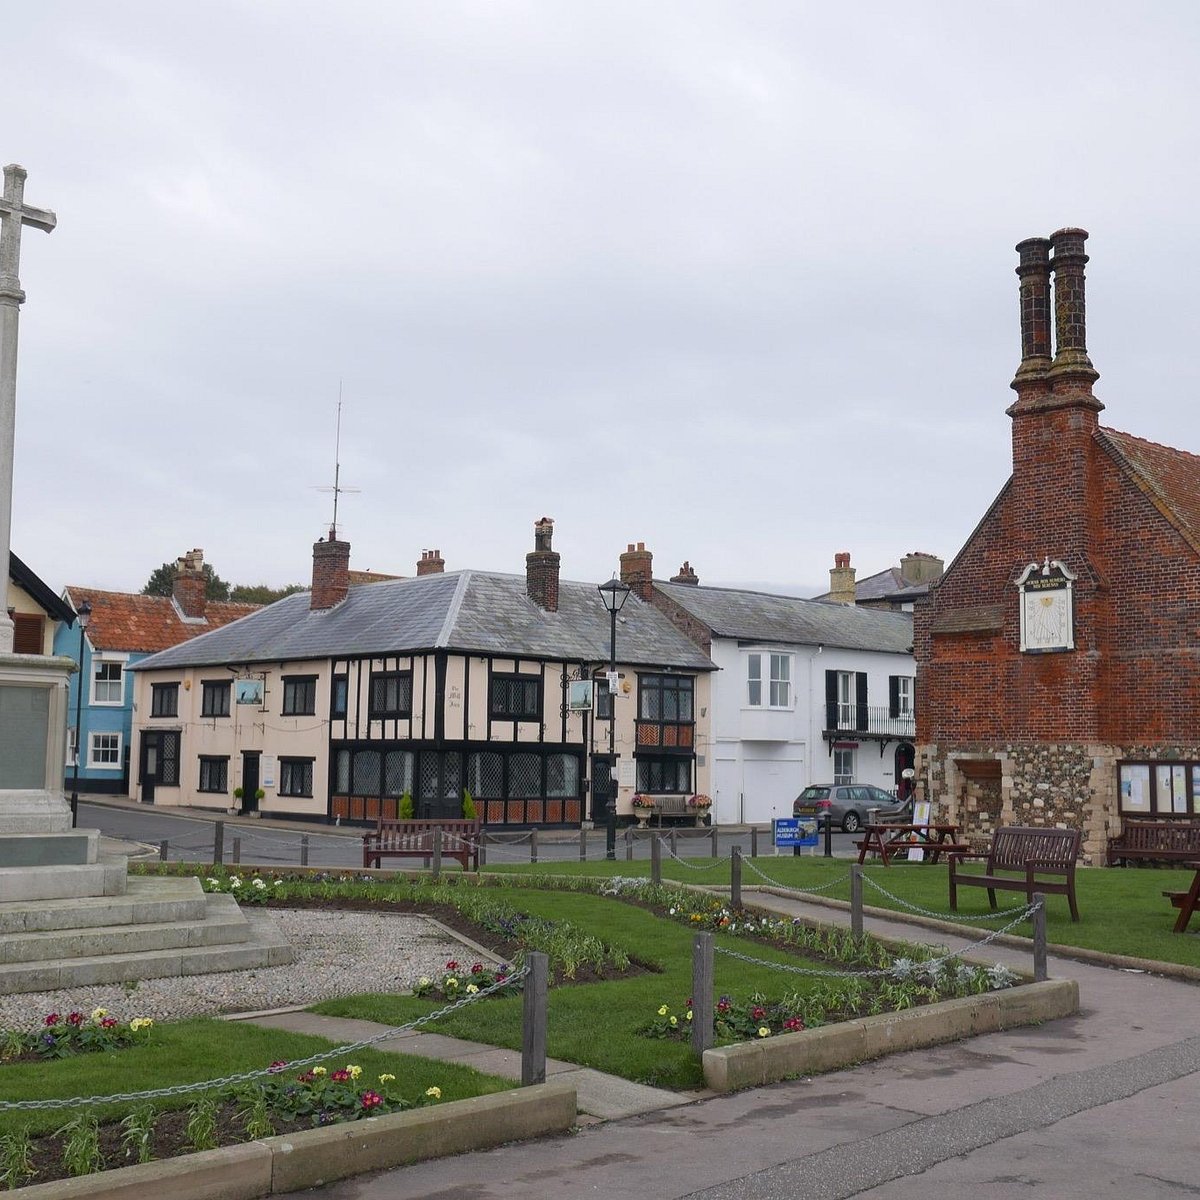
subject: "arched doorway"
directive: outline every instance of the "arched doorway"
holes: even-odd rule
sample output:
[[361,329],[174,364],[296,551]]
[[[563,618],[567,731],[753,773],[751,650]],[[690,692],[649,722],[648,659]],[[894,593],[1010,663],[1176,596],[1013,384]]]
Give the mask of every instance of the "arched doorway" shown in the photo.
[[900,803],[905,803],[911,798],[915,790],[915,779],[904,778],[904,771],[915,767],[915,748],[913,744],[908,742],[902,742],[897,747],[894,758],[894,778],[896,782],[896,794]]

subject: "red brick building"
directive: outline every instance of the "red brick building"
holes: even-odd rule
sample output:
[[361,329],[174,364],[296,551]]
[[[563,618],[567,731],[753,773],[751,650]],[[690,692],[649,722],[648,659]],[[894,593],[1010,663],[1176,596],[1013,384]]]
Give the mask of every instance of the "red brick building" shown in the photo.
[[[1018,245],[1022,360],[1012,384],[1012,475],[927,600],[916,606],[918,767],[939,814],[978,834],[1011,823],[1081,828],[1086,856],[1098,861],[1106,836],[1118,831],[1122,815],[1183,817],[1200,815],[1200,457],[1100,426],[1101,403],[1091,389],[1098,377],[1086,350],[1084,276],[1086,231],[1068,229]],[[1056,347],[1051,347],[1051,276]]]

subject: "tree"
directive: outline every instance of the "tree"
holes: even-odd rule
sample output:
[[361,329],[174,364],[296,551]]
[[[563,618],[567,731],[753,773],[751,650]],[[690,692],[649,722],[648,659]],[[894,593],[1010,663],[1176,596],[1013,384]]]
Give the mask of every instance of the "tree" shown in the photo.
[[[176,572],[175,563],[164,563],[152,572],[141,594],[168,597],[172,595]],[[206,581],[206,600],[227,601],[230,597],[230,586],[217,575],[211,565],[206,563],[202,568]]]
[[273,588],[265,584],[256,585],[235,585],[230,588],[229,599],[238,602],[268,605],[297,592],[305,590],[305,584],[293,584],[278,588]]

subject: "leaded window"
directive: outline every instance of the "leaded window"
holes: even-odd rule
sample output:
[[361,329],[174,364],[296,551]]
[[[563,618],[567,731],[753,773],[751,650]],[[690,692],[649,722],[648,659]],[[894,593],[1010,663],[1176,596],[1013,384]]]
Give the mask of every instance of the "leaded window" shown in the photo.
[[202,703],[201,716],[206,717],[226,717],[230,716],[231,682],[227,681],[202,681]]
[[540,755],[529,753],[511,753],[508,758],[508,797],[513,798],[536,798],[542,796],[541,759]]
[[554,798],[570,798],[579,796],[580,760],[576,755],[565,753],[554,753],[546,757],[546,796]]
[[407,717],[411,715],[413,684],[411,672],[391,672],[372,675],[370,689],[370,719]]
[[360,750],[355,752],[353,762],[353,789],[355,794],[367,796],[378,796],[380,792],[380,752],[376,750]]
[[692,760],[688,758],[670,757],[638,757],[637,762],[637,791],[649,793],[690,793],[692,789],[691,784]]
[[224,793],[228,791],[228,759],[223,757],[214,757],[200,756],[199,761],[199,792]]
[[383,755],[383,795],[390,797],[397,797],[412,793],[414,778],[414,762],[415,756],[411,751],[399,750],[388,750]]
[[503,758],[497,751],[472,752],[468,757],[467,768],[467,788],[474,797],[495,799],[504,798],[503,772]]
[[541,720],[541,676],[494,674],[491,679],[490,700],[490,714],[495,719],[526,720]]
[[179,683],[152,684],[151,717],[174,717],[178,715],[178,699]]
[[283,690],[282,715],[313,715],[316,711],[316,676],[283,677]]
[[303,797],[311,797],[313,793],[313,761],[308,759],[295,759],[281,758],[279,763],[280,769],[280,779],[279,792],[280,796]]
[[689,676],[655,675],[642,675],[639,679],[639,719],[660,722],[691,722],[693,718],[693,678]]

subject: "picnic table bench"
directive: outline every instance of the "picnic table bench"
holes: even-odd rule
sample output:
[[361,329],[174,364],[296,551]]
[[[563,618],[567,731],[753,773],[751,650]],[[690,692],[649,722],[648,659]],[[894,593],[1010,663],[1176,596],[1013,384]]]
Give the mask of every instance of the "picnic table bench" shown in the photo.
[[478,850],[483,820],[477,819],[452,819],[404,820],[380,819],[376,828],[363,836],[363,867],[379,867],[383,858],[422,858],[427,869],[433,857],[436,835],[440,833],[442,858],[458,859],[463,870],[478,869]]
[[1177,862],[1200,861],[1200,821],[1142,820],[1125,818],[1120,835],[1108,838],[1107,851],[1108,865],[1113,866],[1135,860]]
[[[1081,831],[1031,827],[1010,826],[996,829],[989,850],[978,853],[951,851],[948,855],[950,908],[957,909],[957,886],[979,886],[987,888],[991,909],[997,908],[995,890],[1023,891],[1031,904],[1034,892],[1066,895],[1073,921],[1079,921],[1075,892],[1075,870],[1081,842]],[[982,873],[964,872],[960,869],[964,860],[985,857],[987,861]]]
[[1186,891],[1175,892],[1169,891],[1163,891],[1163,895],[1170,900],[1171,904],[1181,910],[1174,926],[1174,932],[1181,933],[1186,931],[1188,924],[1193,913],[1200,904],[1200,862],[1189,862],[1184,865],[1195,868],[1195,875],[1190,888]]
[[940,855],[954,851],[969,853],[972,846],[955,840],[960,827],[955,824],[915,824],[871,823],[864,827],[864,838],[854,843],[859,850],[859,865],[864,862],[868,854],[877,854],[886,867],[891,856],[902,856],[915,847],[921,849],[929,862],[936,863]]

